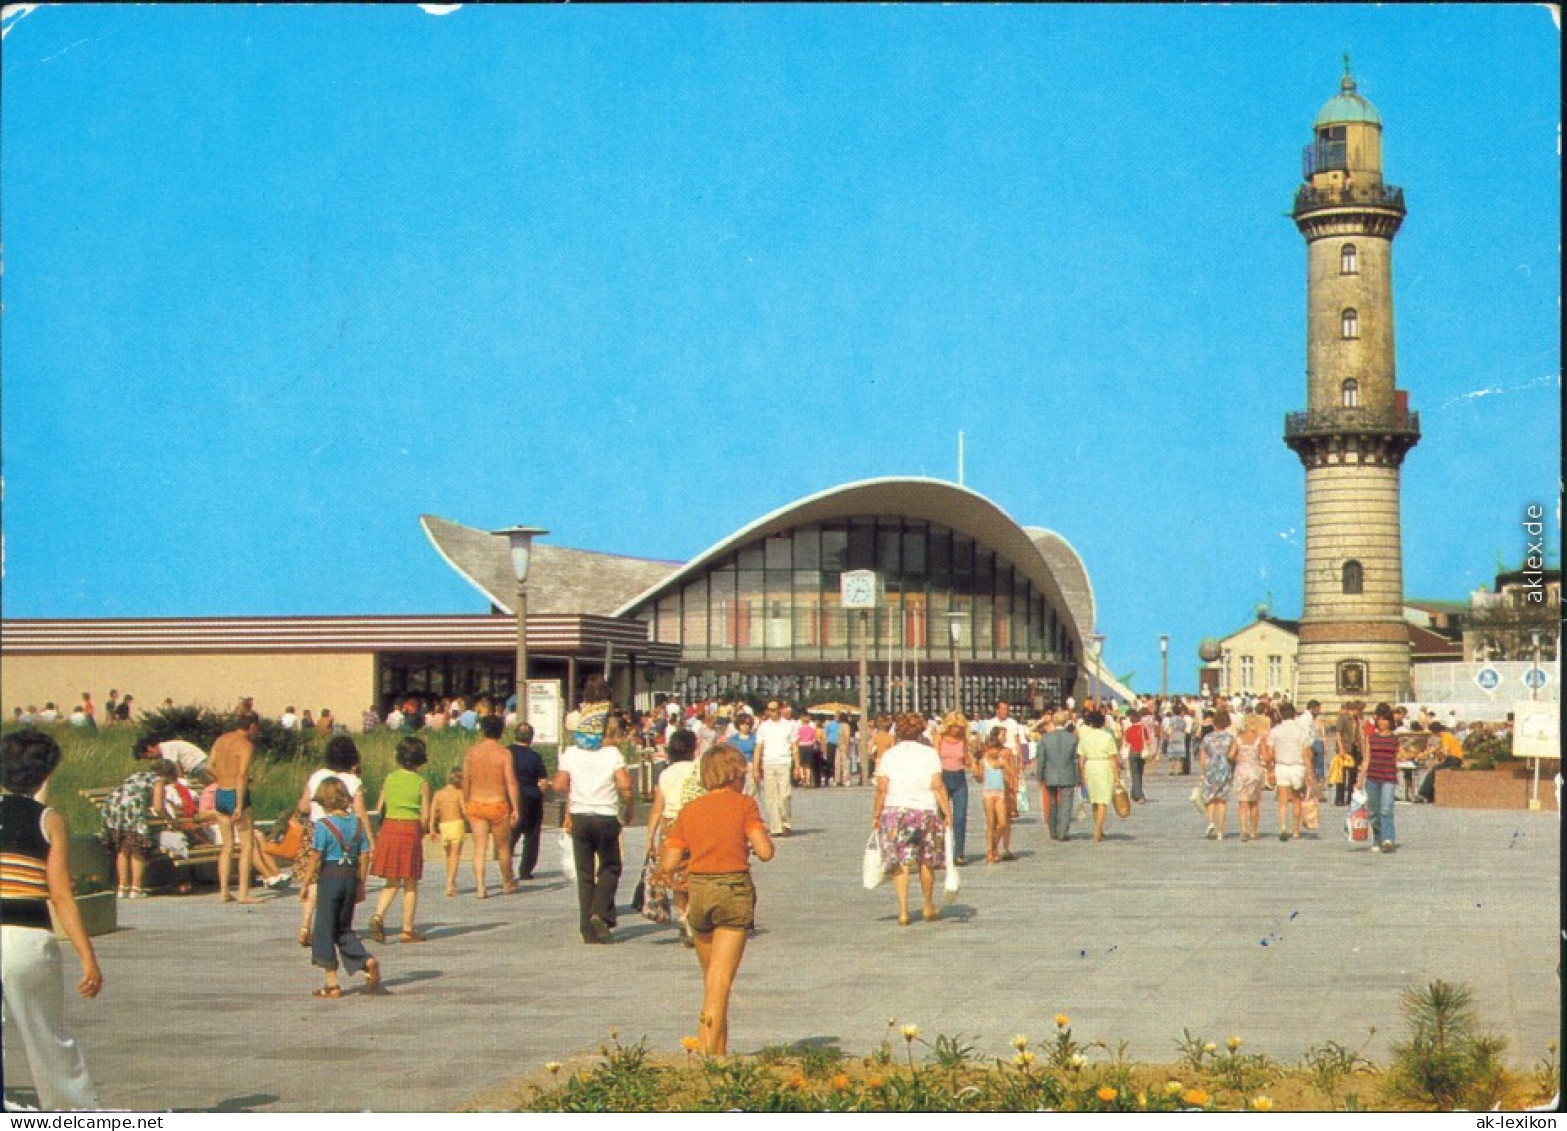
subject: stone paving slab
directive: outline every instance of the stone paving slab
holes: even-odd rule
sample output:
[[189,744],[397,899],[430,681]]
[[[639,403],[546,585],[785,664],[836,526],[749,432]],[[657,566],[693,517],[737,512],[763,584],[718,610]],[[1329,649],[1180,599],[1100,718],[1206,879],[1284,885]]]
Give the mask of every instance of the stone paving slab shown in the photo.
[[[1079,1040],[1126,1041],[1134,1059],[1167,1062],[1184,1027],[1213,1041],[1239,1033],[1250,1050],[1293,1061],[1308,1045],[1333,1038],[1355,1047],[1377,1026],[1366,1053],[1380,1060],[1403,1031],[1398,1002],[1405,987],[1438,978],[1470,984],[1484,1025],[1510,1041],[1509,1058],[1527,1068],[1560,1032],[1558,955],[1560,832],[1556,814],[1398,807],[1402,851],[1388,857],[1350,848],[1341,833],[1343,811],[1325,808],[1322,840],[1238,842],[1233,811],[1227,842],[1202,840],[1204,823],[1186,799],[1192,779],[1150,778],[1150,802],[1112,825],[1107,843],[1048,841],[1036,812],[1014,830],[1017,863],[964,868],[964,888],[939,923],[897,927],[891,886],[864,892],[858,870],[872,802],[868,788],[795,792],[796,833],[757,871],[760,929],[748,948],[731,1009],[735,1051],[816,1039],[864,1055],[883,1038],[889,1017],[969,1039],[986,1055],[1005,1055],[1014,1032],[1047,1038],[1056,1012],[1069,1014]],[[552,1059],[596,1051],[610,1030],[673,1054],[695,1027],[701,980],[694,956],[665,928],[623,911],[616,946],[584,947],[577,936],[574,891],[561,881],[553,842],[547,844],[538,881],[513,896],[476,901],[466,861],[458,899],[442,897],[438,861],[427,866],[420,916],[428,944],[372,946],[387,972],[389,996],[324,1002],[309,997],[319,978],[295,940],[300,906],[291,894],[248,908],[219,905],[213,895],[159,898],[120,905],[122,930],[97,941],[108,988],[96,1003],[69,997],[67,1015],[107,1104],[141,1110],[449,1110]],[[31,1081],[13,1034],[4,1032],[7,1093],[27,1100]],[[983,843],[983,817],[972,793],[969,853]],[[624,838],[628,860],[640,860],[646,837],[636,828]],[[1265,794],[1262,830],[1277,834],[1274,800]],[[628,899],[636,877],[628,867],[620,897]]]

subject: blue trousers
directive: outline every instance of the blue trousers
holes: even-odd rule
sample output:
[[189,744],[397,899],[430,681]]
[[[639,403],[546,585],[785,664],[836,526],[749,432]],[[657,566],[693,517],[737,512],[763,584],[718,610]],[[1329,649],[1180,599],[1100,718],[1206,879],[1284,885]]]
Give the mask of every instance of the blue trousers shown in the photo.
[[1396,843],[1394,820],[1394,807],[1398,783],[1367,780],[1364,784],[1367,797],[1367,809],[1371,824],[1372,839],[1375,844]]
[[359,881],[357,868],[343,865],[323,864],[317,883],[317,899],[312,938],[312,963],[328,971],[337,969],[339,956],[347,973],[351,975],[363,970],[370,956],[352,926]]
[[964,771],[956,771],[942,770],[943,782],[948,793],[952,809],[953,821],[954,855],[960,857],[965,856],[965,847],[968,799],[968,774]]

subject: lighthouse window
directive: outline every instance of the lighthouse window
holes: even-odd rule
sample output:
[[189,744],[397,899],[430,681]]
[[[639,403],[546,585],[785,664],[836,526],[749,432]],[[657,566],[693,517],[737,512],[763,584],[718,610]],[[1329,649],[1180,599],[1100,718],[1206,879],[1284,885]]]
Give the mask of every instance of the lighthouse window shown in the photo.
[[1363,593],[1363,570],[1361,564],[1353,559],[1345,562],[1342,568],[1342,592],[1346,595],[1359,595]]
[[1349,408],[1359,407],[1358,382],[1355,378],[1345,379],[1342,385],[1342,406]]
[[1341,250],[1341,274],[1358,274],[1358,253],[1355,244],[1345,244]]
[[1358,315],[1355,309],[1347,308],[1341,314],[1342,335],[1343,339],[1359,339]]

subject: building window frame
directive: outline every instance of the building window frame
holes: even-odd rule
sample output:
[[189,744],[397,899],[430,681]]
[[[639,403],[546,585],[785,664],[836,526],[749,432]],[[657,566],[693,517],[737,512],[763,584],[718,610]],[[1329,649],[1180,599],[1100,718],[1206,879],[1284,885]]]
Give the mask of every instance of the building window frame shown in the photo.
[[1341,313],[1341,335],[1344,340],[1357,340],[1360,336],[1358,312],[1354,307],[1344,309]]
[[1354,275],[1359,273],[1358,252],[1357,246],[1352,243],[1346,243],[1341,247],[1340,266],[1340,274],[1345,275]]
[[1360,408],[1358,379],[1354,378],[1348,378],[1343,381],[1341,388],[1341,405],[1346,408]]
[[1362,564],[1356,559],[1345,560],[1341,569],[1341,590],[1344,595],[1362,595],[1364,591],[1364,572]]

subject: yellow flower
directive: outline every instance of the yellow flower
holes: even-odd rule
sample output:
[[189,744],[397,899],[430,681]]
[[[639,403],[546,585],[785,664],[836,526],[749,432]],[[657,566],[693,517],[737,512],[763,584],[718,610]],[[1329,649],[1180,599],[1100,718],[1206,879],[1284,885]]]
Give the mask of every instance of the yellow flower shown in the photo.
[[800,1089],[804,1087],[806,1082],[803,1076],[797,1073],[789,1078],[786,1082],[787,1086],[792,1089]]
[[1199,1088],[1195,1088],[1185,1091],[1183,1098],[1187,1104],[1194,1106],[1199,1107],[1205,1106],[1209,1101],[1209,1095],[1203,1090]]
[[1263,1094],[1255,1097],[1252,1103],[1253,1108],[1260,1112],[1265,1112],[1270,1111],[1273,1105],[1271,1099]]
[[907,1042],[912,1042],[918,1037],[919,1031],[918,1026],[914,1024],[903,1025],[901,1030],[901,1034]]
[[850,1081],[846,1074],[839,1073],[834,1076],[832,1080],[832,1086],[837,1090],[841,1091],[848,1088]]
[[1137,1103],[1140,1108],[1146,1108],[1148,1102],[1146,1093],[1140,1092],[1137,1096]]
[[682,1038],[680,1042],[682,1048],[688,1052],[693,1052],[697,1050],[700,1042],[696,1037],[688,1036]]
[[1242,1045],[1242,1039],[1237,1036],[1230,1036],[1225,1043],[1229,1051],[1234,1052]]
[[546,1064],[545,1067],[552,1075],[558,1073],[562,1066],[560,1062],[556,1061],[551,1061]]
[[1174,1095],[1178,1094],[1182,1091],[1183,1087],[1182,1083],[1173,1079],[1168,1081],[1165,1087],[1165,1091],[1167,1095]]
[[1081,1054],[1076,1053],[1071,1056],[1069,1063],[1073,1069],[1080,1069],[1086,1065],[1086,1058]]
[[878,1075],[871,1075],[866,1082],[868,1087],[873,1088],[880,1088],[884,1082],[882,1077]]
[[1064,1028],[1068,1026],[1070,1022],[1068,1016],[1064,1014],[1057,1014],[1054,1019],[1055,1024],[1060,1028]]
[[1096,1094],[1100,1101],[1107,1104],[1116,1100],[1119,1094],[1116,1089],[1106,1086],[1098,1088]]
[[1035,1054],[1031,1051],[1025,1049],[1020,1051],[1014,1059],[1014,1063],[1021,1067],[1026,1067],[1034,1063],[1036,1059]]
[[1027,1035],[1019,1034],[1012,1037],[1011,1046],[1016,1050],[1021,1051],[1027,1047],[1028,1041]]
[[1203,1052],[1211,1054],[1216,1052],[1216,1046],[1213,1042],[1204,1043]]

